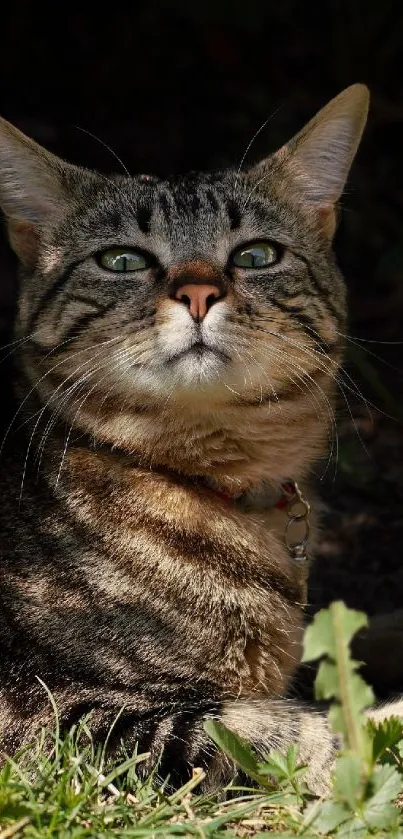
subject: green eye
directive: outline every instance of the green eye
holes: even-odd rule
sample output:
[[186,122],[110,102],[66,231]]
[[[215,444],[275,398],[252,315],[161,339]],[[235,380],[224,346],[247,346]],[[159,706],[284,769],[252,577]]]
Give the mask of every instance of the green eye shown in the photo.
[[133,249],[123,248],[112,248],[101,253],[98,258],[100,265],[110,271],[115,272],[125,273],[144,270],[151,264],[151,259],[143,253]]
[[232,262],[238,267],[249,269],[257,269],[267,267],[275,263],[278,259],[279,255],[275,247],[270,242],[256,242],[238,249],[232,254]]

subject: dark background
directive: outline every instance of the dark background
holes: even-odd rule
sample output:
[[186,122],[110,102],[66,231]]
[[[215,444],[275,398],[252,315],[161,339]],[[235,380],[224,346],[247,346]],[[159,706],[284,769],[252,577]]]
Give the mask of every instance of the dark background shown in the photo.
[[[369,410],[347,379],[344,398],[340,399],[340,457],[335,481],[332,468],[320,484],[322,497],[328,508],[319,564],[312,576],[311,600],[316,606],[338,597],[370,613],[389,612],[403,605],[403,456],[402,360],[403,320],[403,84],[403,5],[401,0],[384,0],[375,4],[365,0],[330,0],[323,4],[289,0],[274,3],[267,0],[184,0],[133,2],[125,12],[122,4],[99,5],[85,11],[70,4],[49,6],[15,0],[1,9],[0,113],[44,145],[73,162],[108,171],[119,170],[119,164],[102,144],[109,145],[131,172],[171,173],[191,169],[238,165],[256,130],[269,119],[247,154],[250,163],[281,145],[330,98],[352,82],[363,81],[371,88],[372,102],[368,127],[342,203],[343,213],[335,247],[349,287],[351,320],[347,369],[370,404]],[[0,247],[0,297],[3,325],[10,324],[15,285],[14,262],[3,237]]]

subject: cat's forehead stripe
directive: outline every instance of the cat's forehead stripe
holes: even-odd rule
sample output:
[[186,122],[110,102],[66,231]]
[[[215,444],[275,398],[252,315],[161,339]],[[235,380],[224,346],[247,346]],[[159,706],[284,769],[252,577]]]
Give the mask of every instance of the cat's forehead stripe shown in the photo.
[[202,212],[216,216],[226,213],[232,223],[237,227],[240,214],[240,209],[233,199],[227,199],[223,192],[223,184],[220,190],[208,181],[184,179],[184,182],[157,184],[155,191],[155,204],[161,211],[167,224],[185,213],[195,217]]

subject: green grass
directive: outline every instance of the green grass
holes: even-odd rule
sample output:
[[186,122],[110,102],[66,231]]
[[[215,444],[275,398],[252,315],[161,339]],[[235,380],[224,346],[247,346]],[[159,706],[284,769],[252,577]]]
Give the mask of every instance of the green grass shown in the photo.
[[[193,779],[176,793],[169,795],[156,785],[151,777],[144,782],[139,780],[136,770],[143,757],[139,754],[105,769],[102,750],[94,748],[88,723],[84,719],[78,728],[73,728],[66,737],[57,739],[57,733],[44,732],[35,745],[6,762],[0,774],[0,838],[5,839],[10,836],[75,838],[88,837],[125,837],[192,836],[205,837],[257,835],[268,824],[281,831],[295,823],[292,811],[285,802],[284,794],[276,792],[233,791],[231,800],[219,800],[221,796],[203,796],[196,792],[204,773],[196,771]],[[49,755],[49,738],[53,738],[54,744]]]
[[274,752],[261,762],[249,746],[214,720],[206,721],[205,728],[212,740],[259,784],[257,789],[229,787],[214,795],[201,795],[198,789],[204,776],[202,770],[195,770],[193,778],[177,792],[170,794],[166,785],[158,785],[152,774],[146,781],[139,779],[138,768],[146,755],[126,755],[113,763],[106,756],[106,745],[95,745],[91,735],[91,717],[85,718],[66,735],[60,736],[56,707],[54,731],[41,731],[35,743],[12,758],[5,756],[0,773],[0,839],[19,837],[70,839],[120,837],[233,837],[294,836],[313,837],[333,835],[358,839],[372,835],[403,837],[403,818],[395,802],[403,791],[403,722],[394,718],[379,726],[365,723],[362,711],[372,700],[371,692],[358,673],[358,665],[350,657],[349,644],[354,633],[365,624],[365,616],[347,609],[339,602],[316,616],[305,636],[304,660],[321,659],[317,682],[317,694],[331,700],[330,718],[333,729],[343,735],[344,747],[336,763],[331,793],[325,801],[314,797],[305,783],[305,768],[299,764],[297,747],[291,747],[286,755]]

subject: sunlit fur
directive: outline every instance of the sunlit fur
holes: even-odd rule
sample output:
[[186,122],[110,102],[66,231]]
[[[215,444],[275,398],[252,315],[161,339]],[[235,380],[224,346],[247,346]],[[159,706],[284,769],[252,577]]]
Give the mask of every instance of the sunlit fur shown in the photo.
[[[21,285],[16,326],[15,412],[2,447],[5,490],[2,512],[0,716],[5,748],[15,748],[51,717],[39,676],[54,694],[64,726],[91,710],[96,737],[104,736],[117,713],[125,706],[110,742],[150,750],[149,766],[163,754],[159,772],[179,781],[196,765],[210,765],[210,784],[229,777],[234,770],[208,744],[202,728],[203,716],[217,715],[262,750],[298,739],[313,788],[324,789],[335,745],[323,716],[282,699],[299,658],[307,569],[290,558],[284,543],[286,512],[268,501],[286,479],[298,480],[312,502],[308,476],[313,464],[323,472],[336,445],[333,408],[346,314],[344,285],[331,250],[334,210],[366,119],[367,93],[357,85],[339,96],[288,146],[249,172],[231,171],[166,180],[148,177],[102,176],[61,163],[4,122],[0,123],[0,202],[7,218],[10,241],[21,262]],[[97,253],[118,246],[142,249],[151,255],[151,266],[140,272],[119,275],[101,268]],[[194,321],[185,303],[175,297],[175,289],[192,281],[220,288],[220,296],[201,322]],[[237,269],[231,259],[234,249],[256,240],[270,240],[278,250],[278,261],[266,269]],[[249,493],[249,506],[227,500],[223,493]]]

